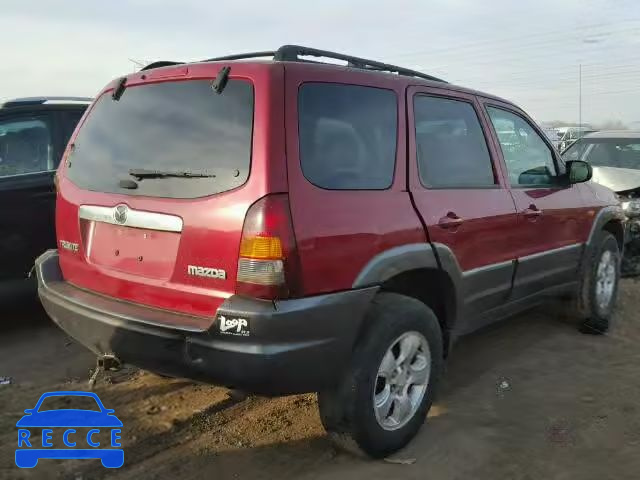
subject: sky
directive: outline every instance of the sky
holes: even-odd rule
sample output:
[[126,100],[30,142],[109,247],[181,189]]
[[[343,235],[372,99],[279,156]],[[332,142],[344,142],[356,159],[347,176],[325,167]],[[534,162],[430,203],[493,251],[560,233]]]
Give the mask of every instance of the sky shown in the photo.
[[[283,44],[300,44],[370,58],[417,69],[455,83],[505,97],[519,104],[539,122],[557,120],[599,123],[614,120],[640,123],[640,2],[636,0],[542,0],[517,2],[512,0],[323,0],[218,1],[120,0],[3,0],[0,21],[0,45],[4,45],[0,67],[0,101],[15,97],[41,95],[93,96],[112,79],[137,68],[135,64],[164,59],[190,61],[243,51],[272,50]],[[580,117],[580,66],[582,65],[582,112]]]

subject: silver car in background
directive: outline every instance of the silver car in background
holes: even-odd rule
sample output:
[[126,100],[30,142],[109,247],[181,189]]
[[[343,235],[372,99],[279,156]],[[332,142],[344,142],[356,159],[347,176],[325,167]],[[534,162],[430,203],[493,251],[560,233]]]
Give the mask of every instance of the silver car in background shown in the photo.
[[593,180],[611,189],[617,193],[627,217],[626,238],[625,250],[622,267],[623,274],[630,275],[640,274],[640,131],[603,131],[587,134],[570,145],[562,154],[563,160],[582,160],[591,164],[593,168]]

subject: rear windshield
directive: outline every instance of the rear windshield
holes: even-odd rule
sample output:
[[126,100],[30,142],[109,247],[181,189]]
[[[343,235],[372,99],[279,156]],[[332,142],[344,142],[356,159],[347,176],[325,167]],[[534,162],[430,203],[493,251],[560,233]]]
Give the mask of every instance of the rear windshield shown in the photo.
[[[249,175],[252,137],[254,97],[252,83],[242,80],[230,80],[221,94],[214,93],[209,80],[192,80],[128,87],[118,101],[113,100],[110,93],[103,95],[93,108],[77,136],[69,160],[67,178],[80,187],[92,191],[174,198],[196,198],[229,190],[244,184]],[[185,172],[196,175],[214,175],[207,178],[162,177],[137,179],[138,189],[129,189],[120,187],[120,180],[135,180],[129,173],[131,169],[170,172]]]

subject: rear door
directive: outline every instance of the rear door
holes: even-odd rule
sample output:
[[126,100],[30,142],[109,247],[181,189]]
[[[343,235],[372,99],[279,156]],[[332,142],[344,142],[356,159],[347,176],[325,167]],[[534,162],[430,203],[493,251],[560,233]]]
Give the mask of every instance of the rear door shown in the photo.
[[433,88],[411,87],[408,91],[410,162],[409,183],[417,208],[427,227],[430,240],[441,249],[448,249],[456,259],[463,276],[465,317],[469,320],[505,302],[510,291],[515,259],[512,233],[516,223],[515,207],[512,199],[504,185],[495,152],[485,133],[486,125],[478,110],[477,100],[471,95]]
[[514,298],[525,297],[542,291],[547,288],[575,281],[577,269],[584,243],[588,234],[592,217],[588,215],[577,185],[567,185],[563,178],[564,167],[548,140],[529,118],[512,107],[489,101],[486,105],[488,117],[493,125],[494,141],[499,145],[505,166],[505,181],[509,183],[518,213],[515,248],[518,264],[513,293]]
[[54,248],[56,244],[54,226],[55,195],[53,187],[53,178],[56,161],[60,154],[60,143],[57,139],[50,112],[31,112],[23,111],[0,114],[0,255],[3,260],[0,269],[0,280],[24,279],[33,265],[36,257],[48,248]]

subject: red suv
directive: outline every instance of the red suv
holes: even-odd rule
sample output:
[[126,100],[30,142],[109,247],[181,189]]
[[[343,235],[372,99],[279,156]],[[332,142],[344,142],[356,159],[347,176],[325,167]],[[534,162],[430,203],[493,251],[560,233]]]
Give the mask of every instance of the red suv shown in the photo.
[[[304,47],[284,46],[276,51],[228,56],[192,63],[158,62],[109,84],[89,108],[69,144],[58,172],[57,223],[58,250],[45,253],[37,260],[40,300],[57,325],[99,356],[109,356],[166,375],[198,379],[263,394],[317,392],[322,421],[332,436],[378,458],[400,448],[416,434],[431,406],[451,344],[458,336],[552,298],[566,297],[585,332],[605,332],[615,302],[624,229],[622,211],[612,191],[589,182],[592,170],[584,161],[563,162],[541,130],[523,111],[504,99],[455,86],[425,74],[382,63]],[[327,58],[345,62],[344,66],[319,62]]]

